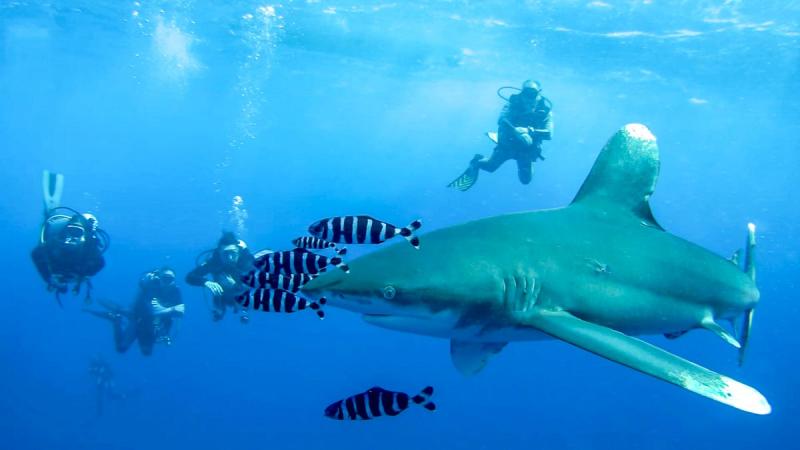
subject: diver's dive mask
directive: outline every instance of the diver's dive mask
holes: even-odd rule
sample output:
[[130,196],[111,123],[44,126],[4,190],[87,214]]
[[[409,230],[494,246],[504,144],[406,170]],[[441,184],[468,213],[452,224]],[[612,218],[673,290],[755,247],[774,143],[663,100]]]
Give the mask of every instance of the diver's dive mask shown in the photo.
[[157,277],[161,286],[164,287],[169,286],[175,283],[176,278],[174,272],[170,271],[164,271],[157,273]]
[[64,231],[64,242],[68,244],[75,244],[84,242],[86,239],[86,229],[78,224],[68,224]]

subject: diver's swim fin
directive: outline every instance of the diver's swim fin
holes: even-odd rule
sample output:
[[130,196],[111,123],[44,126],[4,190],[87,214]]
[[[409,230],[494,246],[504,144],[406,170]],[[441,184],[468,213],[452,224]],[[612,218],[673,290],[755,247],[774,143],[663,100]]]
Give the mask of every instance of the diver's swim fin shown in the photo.
[[463,192],[471,188],[477,182],[479,171],[479,169],[474,167],[469,167],[457,178],[447,185],[447,187],[451,187]]
[[708,398],[744,411],[761,415],[771,413],[771,408],[764,396],[754,389],[737,381],[688,361],[646,342],[601,325],[582,320],[564,311],[553,311],[537,309],[526,313],[521,319],[525,324],[536,328],[550,335],[603,357],[673,384]]
[[482,155],[478,155],[476,154],[471,161],[469,167],[457,178],[447,185],[447,187],[451,187],[463,192],[471,188],[477,181],[480,170],[476,163],[482,159]]
[[64,176],[58,173],[54,173],[44,169],[42,178],[43,196],[46,213],[60,206],[64,182]]
[[98,311],[85,308],[82,311],[90,314],[102,319],[114,322],[118,321],[123,315],[109,311]]

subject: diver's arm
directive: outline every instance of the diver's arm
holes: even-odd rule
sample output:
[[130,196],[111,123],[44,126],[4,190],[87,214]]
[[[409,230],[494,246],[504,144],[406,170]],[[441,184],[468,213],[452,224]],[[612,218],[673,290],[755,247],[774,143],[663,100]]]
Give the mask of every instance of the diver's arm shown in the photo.
[[181,304],[176,305],[167,307],[162,304],[157,298],[152,298],[150,304],[151,302],[151,311],[153,315],[158,316],[164,315],[175,316],[179,317],[184,315],[185,309],[185,305]]
[[528,128],[530,134],[541,140],[551,140],[552,138],[554,128],[552,116],[552,112],[548,112],[542,124],[536,128],[532,127]]
[[31,256],[36,268],[43,280],[49,283],[51,279],[52,274],[48,262],[48,258],[47,251],[45,247],[40,245],[33,249]]
[[188,273],[185,279],[186,283],[190,285],[197,286],[203,286],[206,281],[205,276],[212,272],[209,262],[204,262],[198,266]]
[[[498,131],[502,129],[510,124],[510,120],[511,112],[510,103],[507,103],[503,108],[499,116],[498,121]],[[514,125],[509,125],[512,126]]]

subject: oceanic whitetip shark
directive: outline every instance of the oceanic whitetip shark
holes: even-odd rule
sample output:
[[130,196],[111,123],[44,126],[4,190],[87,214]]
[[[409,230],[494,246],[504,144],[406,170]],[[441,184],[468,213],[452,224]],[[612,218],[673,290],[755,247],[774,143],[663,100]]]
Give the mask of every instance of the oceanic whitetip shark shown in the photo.
[[[451,358],[457,369],[466,374],[476,373],[509,342],[557,338],[598,355],[738,409],[757,414],[770,414],[771,406],[757,390],[684,359],[633,336],[661,333],[673,338],[691,329],[707,329],[739,349],[741,362],[749,337],[754,308],[759,300],[754,268],[755,226],[750,223],[743,270],[739,268],[738,257],[725,259],[665,231],[655,220],[648,204],[660,169],[656,139],[644,125],[630,124],[618,131],[606,144],[571,205],[562,208],[497,216],[441,229],[422,236],[419,251],[404,242],[366,255],[350,262],[350,274],[337,270],[323,274],[302,288],[304,294],[326,296],[331,305],[361,313],[367,322],[385,328],[451,339]],[[740,333],[728,332],[719,322],[734,322],[742,317]]]

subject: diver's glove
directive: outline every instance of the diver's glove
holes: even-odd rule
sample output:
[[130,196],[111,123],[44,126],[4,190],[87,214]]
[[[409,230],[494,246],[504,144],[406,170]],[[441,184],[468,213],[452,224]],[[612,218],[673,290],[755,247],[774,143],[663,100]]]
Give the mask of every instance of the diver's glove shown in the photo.
[[222,286],[218,283],[214,281],[209,281],[204,282],[204,286],[215,296],[218,297],[223,295],[223,290]]
[[515,127],[514,129],[518,137],[524,144],[529,146],[533,144],[533,139],[529,132],[531,130],[527,127]]

